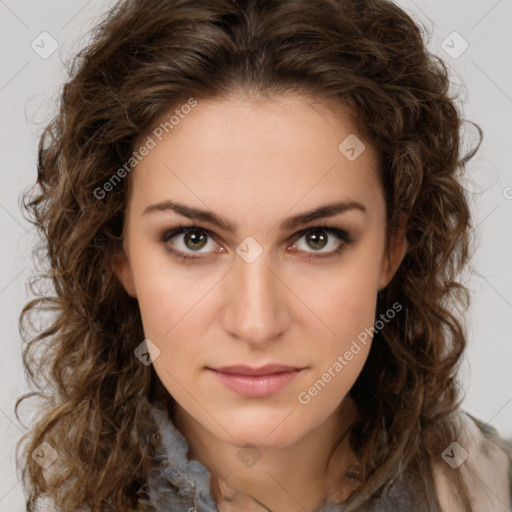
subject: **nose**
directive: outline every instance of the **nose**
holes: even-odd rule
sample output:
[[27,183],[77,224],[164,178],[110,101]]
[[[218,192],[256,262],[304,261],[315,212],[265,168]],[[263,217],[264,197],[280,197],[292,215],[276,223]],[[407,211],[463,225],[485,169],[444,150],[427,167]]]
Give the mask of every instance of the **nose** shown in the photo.
[[265,251],[254,261],[249,263],[242,258],[237,256],[232,270],[227,277],[228,281],[224,305],[223,321],[225,330],[232,336],[254,346],[261,346],[273,341],[285,332],[290,324],[290,317],[286,295],[291,293],[279,278],[275,269],[271,267],[271,262]]

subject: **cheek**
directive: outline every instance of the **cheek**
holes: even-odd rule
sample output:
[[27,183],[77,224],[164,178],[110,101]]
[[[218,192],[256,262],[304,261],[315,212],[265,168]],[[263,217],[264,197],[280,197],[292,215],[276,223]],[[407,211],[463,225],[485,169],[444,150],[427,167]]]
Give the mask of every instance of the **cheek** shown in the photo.
[[145,335],[150,338],[161,340],[164,345],[177,329],[183,330],[183,325],[187,325],[186,335],[190,334],[200,315],[199,309],[203,300],[214,283],[211,277],[207,278],[199,277],[192,272],[188,272],[173,265],[161,255],[157,258],[147,258],[133,259],[134,278],[137,291],[137,298],[141,314]]
[[179,383],[190,378],[191,369],[204,365],[204,351],[200,345],[204,330],[207,326],[203,320],[206,312],[203,308],[208,307],[207,294],[214,284],[211,280],[193,279],[184,272],[174,271],[170,276],[169,269],[158,271],[158,267],[141,261],[138,266],[134,266],[137,290],[137,296],[145,337],[149,339],[158,347],[159,353],[153,360],[154,368],[167,389],[174,395],[178,392]]
[[321,418],[333,410],[347,394],[361,372],[367,359],[371,345],[376,303],[375,284],[369,278],[365,281],[351,277],[331,281],[324,287],[324,292],[316,295],[311,294],[307,299],[311,307],[322,321],[312,316],[310,320],[315,327],[310,329],[309,342],[314,341],[314,351],[310,352],[313,364],[311,375],[301,385],[297,396],[301,418],[305,421],[312,417]]
[[204,351],[201,346],[201,334],[203,327],[199,319],[200,298],[191,293],[185,294],[179,290],[160,287],[151,290],[147,289],[139,298],[139,304],[145,336],[151,340],[158,348],[159,352],[152,362],[154,369],[165,388],[178,402],[183,403],[191,398],[185,389],[190,389],[196,374],[197,368],[204,365]]
[[[200,340],[205,327],[201,321],[201,295],[190,294],[186,295],[180,294],[179,290],[168,289],[157,292],[147,292],[139,296],[139,305],[145,336],[153,341],[158,347],[160,351],[160,357],[155,362],[155,366],[163,365],[171,371],[181,372],[189,368],[188,363],[196,365],[194,360],[201,354]],[[182,365],[186,360],[187,366]]]
[[312,288],[310,280],[306,279],[300,284],[298,294],[306,306],[308,322],[310,327],[312,337],[323,341],[321,350],[332,355],[333,351],[344,351],[358,335],[374,325],[376,309],[376,284],[373,275],[364,270],[358,271],[357,267],[352,267],[350,271],[343,269],[336,273],[330,273],[321,278],[316,276],[316,287]]

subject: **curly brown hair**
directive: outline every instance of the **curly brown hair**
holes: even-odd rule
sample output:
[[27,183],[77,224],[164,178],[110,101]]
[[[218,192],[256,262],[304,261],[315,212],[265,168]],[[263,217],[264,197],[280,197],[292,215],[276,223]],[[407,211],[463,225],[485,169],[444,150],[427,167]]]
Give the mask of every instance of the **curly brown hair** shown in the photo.
[[[458,367],[467,343],[461,315],[470,302],[469,292],[458,277],[470,259],[471,226],[468,196],[460,178],[468,160],[476,153],[483,137],[479,126],[479,144],[463,156],[459,136],[463,119],[451,94],[447,67],[440,58],[427,52],[420,27],[402,10],[388,0],[124,0],[117,3],[93,30],[91,43],[73,59],[61,96],[59,112],[46,127],[39,144],[37,182],[22,194],[22,207],[44,240],[42,266],[30,284],[35,298],[25,305],[20,316],[20,330],[24,341],[23,360],[33,391],[19,398],[15,407],[32,395],[44,401],[34,426],[17,444],[26,443],[21,457],[27,509],[33,511],[39,497],[49,496],[59,510],[134,511],[140,498],[146,496],[145,475],[154,464],[152,439],[140,435],[150,413],[141,396],[169,408],[170,397],[151,366],[142,365],[132,352],[145,339],[137,301],[126,293],[112,272],[111,260],[120,247],[129,178],[122,180],[100,200],[95,193],[130,158],[137,138],[174,106],[194,99],[228,98],[237,90],[254,97],[271,98],[289,91],[349,107],[362,134],[377,148],[381,159],[379,171],[386,197],[387,241],[398,227],[400,214],[407,215],[408,252],[390,284],[378,296],[377,317],[396,301],[404,306],[393,322],[376,332],[369,357],[350,393],[362,414],[350,432],[350,443],[360,462],[356,474],[360,485],[346,503],[355,508],[380,488],[399,465],[426,474],[432,471],[431,463],[457,435],[450,416],[462,403]],[[30,455],[44,441],[58,448],[58,471],[45,474]],[[472,510],[460,473],[452,472],[468,512]],[[34,313],[39,318],[48,313],[49,324],[37,327],[30,319]],[[35,289],[48,279],[53,289]]]

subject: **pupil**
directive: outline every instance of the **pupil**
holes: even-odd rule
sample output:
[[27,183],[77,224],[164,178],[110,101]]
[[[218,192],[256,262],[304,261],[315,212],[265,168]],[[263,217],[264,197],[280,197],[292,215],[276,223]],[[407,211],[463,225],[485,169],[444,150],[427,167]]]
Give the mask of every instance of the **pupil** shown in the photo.
[[[313,244],[312,247],[315,248],[322,248],[324,247],[326,243],[326,239],[325,232],[318,230],[317,231],[313,231],[311,232],[312,234],[308,236],[308,243],[313,240]],[[320,242],[319,247],[318,244],[318,239],[319,239],[323,242]],[[313,247],[316,245],[317,247]],[[314,240],[317,239],[316,241]]]
[[[190,249],[195,249],[202,248],[205,244],[203,243],[206,239],[204,232],[197,230],[186,232],[185,237],[185,242]],[[191,242],[192,246],[188,243]]]

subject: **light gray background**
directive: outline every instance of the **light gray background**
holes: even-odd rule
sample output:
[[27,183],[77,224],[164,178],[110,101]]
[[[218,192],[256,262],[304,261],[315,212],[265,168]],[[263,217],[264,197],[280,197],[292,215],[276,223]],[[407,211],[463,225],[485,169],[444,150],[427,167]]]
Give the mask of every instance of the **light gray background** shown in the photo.
[[[512,381],[510,367],[512,360],[512,339],[508,322],[512,315],[512,232],[511,228],[512,212],[512,31],[512,0],[430,0],[399,0],[398,4],[433,32],[428,47],[450,65],[455,92],[459,91],[465,117],[480,124],[484,131],[485,139],[479,152],[468,167],[469,186],[476,192],[472,206],[477,227],[478,248],[473,263],[479,275],[468,282],[473,294],[473,305],[468,317],[469,348],[463,367],[466,383],[465,410],[493,425],[505,436],[512,436]],[[21,362],[21,343],[18,331],[18,316],[27,299],[26,281],[31,273],[31,249],[36,240],[33,229],[21,216],[18,206],[19,193],[36,179],[37,139],[44,124],[54,110],[58,93],[66,77],[64,62],[87,41],[87,33],[101,13],[113,2],[104,0],[44,0],[0,0],[0,32],[1,72],[0,76],[1,138],[0,236],[2,250],[0,256],[0,307],[3,355],[0,359],[0,419],[2,470],[0,481],[0,509],[4,511],[25,511],[21,487],[14,463],[14,445],[25,429],[15,421],[13,409],[16,398],[27,389]],[[50,40],[41,32],[48,32],[58,45],[57,51],[44,59],[30,47],[34,40],[41,52],[50,50]],[[474,131],[467,129],[467,146],[475,140]],[[469,46],[461,55],[457,55],[466,40]],[[21,414],[27,411],[26,401]]]

